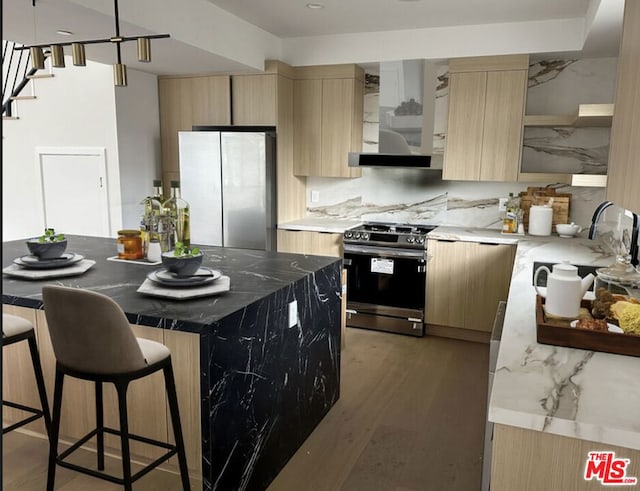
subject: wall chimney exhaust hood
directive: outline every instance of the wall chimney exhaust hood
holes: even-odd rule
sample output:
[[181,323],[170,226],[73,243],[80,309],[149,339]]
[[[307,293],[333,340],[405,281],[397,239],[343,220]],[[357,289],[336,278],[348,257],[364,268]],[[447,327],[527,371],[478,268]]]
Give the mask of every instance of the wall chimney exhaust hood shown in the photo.
[[[431,169],[431,157],[433,149],[435,106],[438,79],[435,63],[419,59],[387,62],[380,62],[378,78],[379,89],[376,107],[370,107],[375,99],[367,99],[367,93],[375,97],[375,72],[369,79],[365,94],[365,145],[368,151],[360,153],[349,153],[348,165],[352,167],[396,167],[429,169],[441,172],[441,169]],[[366,126],[374,124],[376,113],[378,124],[377,135],[366,135]]]

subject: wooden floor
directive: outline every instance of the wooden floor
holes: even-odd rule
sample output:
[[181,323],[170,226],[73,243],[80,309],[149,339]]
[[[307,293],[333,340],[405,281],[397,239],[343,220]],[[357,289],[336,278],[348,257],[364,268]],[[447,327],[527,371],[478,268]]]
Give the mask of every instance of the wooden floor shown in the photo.
[[[417,338],[349,328],[342,357],[341,398],[269,487],[269,491],[325,490],[330,491],[474,491],[480,489],[487,387],[489,345],[434,337]],[[47,445],[45,441],[13,432],[3,436],[3,490],[38,491],[44,489],[46,478]],[[97,491],[117,490],[121,487],[58,467],[56,489],[68,491],[85,490]],[[134,485],[134,490],[180,490],[178,476],[154,470]],[[79,462],[94,460],[94,454],[85,451]],[[107,469],[120,469],[117,460],[108,460]]]

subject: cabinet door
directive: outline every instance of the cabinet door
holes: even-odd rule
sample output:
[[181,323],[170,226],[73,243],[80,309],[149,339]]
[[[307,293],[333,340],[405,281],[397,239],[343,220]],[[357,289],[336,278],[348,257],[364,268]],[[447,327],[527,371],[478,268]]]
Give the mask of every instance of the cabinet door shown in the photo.
[[342,234],[336,233],[312,232],[308,232],[312,234],[311,241],[311,254],[317,255],[338,257],[342,257],[343,253],[342,246],[343,246],[342,239]]
[[295,80],[293,86],[293,103],[294,107],[293,116],[294,156],[294,174],[304,176],[322,176],[321,162],[322,150],[322,80]]
[[328,177],[350,177],[350,169],[348,165],[348,154],[351,150],[352,141],[351,137],[354,119],[355,79],[327,79],[322,82],[322,124],[321,128],[322,140],[322,175]]
[[472,243],[467,243],[467,295],[465,305],[465,328],[478,331],[491,332],[499,301],[507,299],[515,254],[515,246],[502,244]]
[[640,195],[638,191],[640,180],[640,123],[640,97],[638,90],[640,83],[640,1],[626,1],[625,6],[621,45],[619,54],[615,108],[612,125],[608,168],[607,199],[626,209],[640,213]]
[[426,322],[430,324],[455,327],[465,327],[465,310],[464,306],[468,300],[467,295],[467,288],[466,267],[468,251],[472,244],[463,242],[454,242],[435,240],[428,240],[428,249],[429,259],[427,263]]
[[524,114],[528,72],[524,70],[488,72],[484,117],[484,128],[482,142],[482,155],[480,169],[480,181],[516,181],[521,158]]
[[275,126],[277,122],[277,111],[276,82],[277,76],[272,74],[264,75],[240,75],[232,77],[232,125],[252,125]]
[[162,164],[163,175],[179,173],[178,136],[179,131],[191,130],[193,125],[229,125],[231,120],[230,107],[230,85],[229,76],[220,76],[173,78],[160,78],[158,82]]
[[283,252],[314,255],[342,257],[342,234],[336,233],[328,233],[308,231],[278,230],[278,252]]
[[487,80],[487,72],[465,72],[450,74],[448,113],[443,170],[443,179],[454,180],[478,180],[480,176],[480,169],[482,153],[484,114]]

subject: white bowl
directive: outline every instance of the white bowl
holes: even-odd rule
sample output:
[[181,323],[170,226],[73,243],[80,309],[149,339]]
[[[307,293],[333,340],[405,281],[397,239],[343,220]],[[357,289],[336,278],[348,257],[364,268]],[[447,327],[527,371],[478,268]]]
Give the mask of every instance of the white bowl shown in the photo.
[[558,234],[562,237],[573,237],[581,231],[583,227],[573,224],[556,224],[556,230]]

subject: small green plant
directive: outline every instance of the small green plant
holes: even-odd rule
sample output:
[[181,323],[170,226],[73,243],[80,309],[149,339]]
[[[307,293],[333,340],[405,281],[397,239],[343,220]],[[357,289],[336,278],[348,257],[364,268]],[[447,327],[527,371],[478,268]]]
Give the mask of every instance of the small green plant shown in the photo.
[[179,241],[175,243],[174,252],[174,257],[192,257],[197,255],[201,252],[197,246],[192,248],[185,246],[183,242]]
[[56,234],[54,228],[46,228],[44,234],[38,238],[38,242],[40,243],[55,242],[59,242],[65,240],[64,234]]

